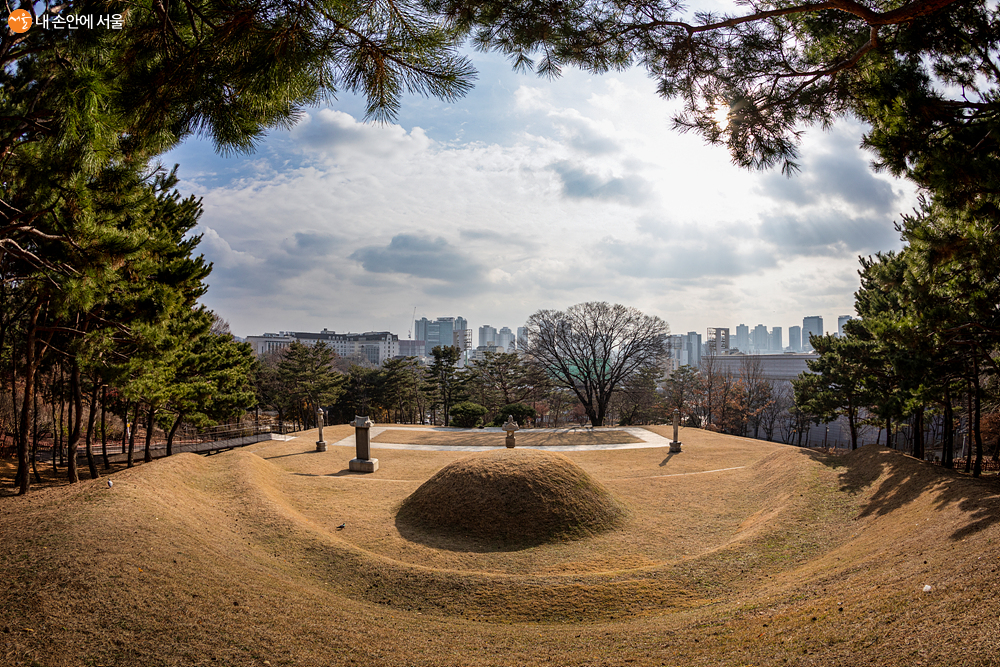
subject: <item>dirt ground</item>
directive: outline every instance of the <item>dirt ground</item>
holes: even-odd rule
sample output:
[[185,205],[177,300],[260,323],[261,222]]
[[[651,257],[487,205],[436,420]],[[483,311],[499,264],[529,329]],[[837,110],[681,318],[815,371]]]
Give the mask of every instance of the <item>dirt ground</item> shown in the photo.
[[[1000,526],[1000,487],[995,480],[974,480],[874,446],[840,457],[684,428],[681,454],[658,448],[564,453],[630,508],[625,525],[596,537],[518,549],[486,544],[472,551],[460,543],[396,526],[395,511],[404,498],[443,466],[469,452],[372,449],[381,466],[373,475],[347,471],[353,447],[315,452],[316,431],[208,457],[185,454],[115,473],[111,489],[103,478],[0,498],[0,562],[8,586],[0,590],[0,665],[526,665],[997,665],[1000,652]],[[335,442],[352,432],[343,426],[324,429],[326,441]]]

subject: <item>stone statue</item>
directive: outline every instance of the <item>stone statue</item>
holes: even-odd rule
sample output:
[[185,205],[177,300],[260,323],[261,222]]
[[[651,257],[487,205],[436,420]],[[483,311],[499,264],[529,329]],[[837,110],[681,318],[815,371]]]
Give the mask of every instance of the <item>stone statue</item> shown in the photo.
[[514,420],[512,415],[508,415],[508,420],[501,428],[507,433],[505,442],[506,448],[515,448],[515,437],[514,433],[519,430],[519,426]]
[[316,443],[316,451],[321,452],[327,451],[327,444],[324,439],[323,434],[324,418],[325,414],[323,408],[318,406],[316,414],[318,429],[318,440]]

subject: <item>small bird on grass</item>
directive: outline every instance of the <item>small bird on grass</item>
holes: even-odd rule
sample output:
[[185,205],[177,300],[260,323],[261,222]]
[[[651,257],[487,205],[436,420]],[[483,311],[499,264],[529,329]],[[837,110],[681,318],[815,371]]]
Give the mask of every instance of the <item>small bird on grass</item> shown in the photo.
[[336,527],[337,530],[341,530],[345,528],[346,526],[346,522],[344,522]]
[[113,485],[113,481],[109,479],[107,481],[108,488],[111,488]]

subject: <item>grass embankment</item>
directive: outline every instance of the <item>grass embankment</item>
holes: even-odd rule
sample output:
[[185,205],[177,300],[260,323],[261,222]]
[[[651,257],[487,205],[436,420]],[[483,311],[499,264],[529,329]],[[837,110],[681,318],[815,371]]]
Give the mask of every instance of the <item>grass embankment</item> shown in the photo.
[[[997,600],[1000,499],[996,482],[968,479],[884,449],[867,448],[846,456],[826,457],[798,449],[684,429],[684,453],[671,455],[664,449],[571,452],[568,457],[630,510],[624,524],[594,537],[509,550],[461,550],[399,533],[395,510],[422,482],[466,453],[377,450],[381,469],[368,476],[346,471],[353,450],[339,446],[316,454],[314,430],[290,442],[270,442],[207,458],[186,454],[115,474],[113,488],[98,480],[0,499],[0,562],[8,586],[0,590],[0,664],[23,665],[632,665],[995,665],[1000,651],[1000,605]],[[350,428],[325,429],[328,443],[350,434]]]

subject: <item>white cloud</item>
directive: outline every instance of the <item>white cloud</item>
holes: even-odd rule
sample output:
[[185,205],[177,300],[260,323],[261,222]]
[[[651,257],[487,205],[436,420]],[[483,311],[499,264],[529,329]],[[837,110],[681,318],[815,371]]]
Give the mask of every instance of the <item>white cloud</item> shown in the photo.
[[[221,312],[242,335],[277,329],[387,329],[404,334],[414,304],[420,316],[463,315],[475,326],[486,321],[516,326],[535,310],[594,299],[623,302],[662,316],[677,330],[732,326],[745,319],[786,327],[826,307],[843,312],[857,286],[857,254],[894,246],[893,212],[907,208],[913,192],[900,182],[871,175],[857,146],[860,129],[847,125],[830,134],[807,134],[802,175],[790,181],[779,175],[747,173],[732,166],[726,152],[670,130],[671,104],[654,96],[649,80],[635,71],[601,79],[572,71],[553,85],[510,75],[469,101],[474,115],[460,104],[401,125],[366,125],[342,110],[313,109],[292,131],[270,136],[250,167],[219,181],[223,169],[204,169],[182,186],[204,197],[203,251],[216,265],[206,303]],[[496,141],[459,140],[494,134]]]

